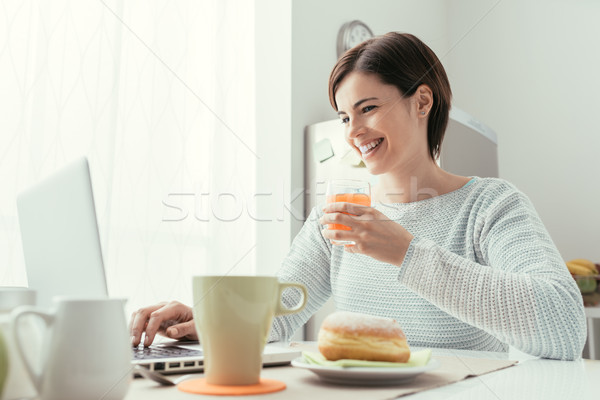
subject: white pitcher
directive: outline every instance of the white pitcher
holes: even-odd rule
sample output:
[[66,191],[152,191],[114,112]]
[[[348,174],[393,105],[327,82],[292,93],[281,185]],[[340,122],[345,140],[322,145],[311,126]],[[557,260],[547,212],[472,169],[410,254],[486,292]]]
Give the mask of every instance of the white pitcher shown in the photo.
[[[36,291],[22,287],[0,287],[0,330],[4,337],[6,344],[9,368],[7,372],[6,380],[4,390],[0,395],[0,399],[5,400],[14,400],[26,398],[33,398],[36,394],[36,390],[25,367],[22,362],[17,350],[14,337],[11,331],[11,315],[12,311],[20,306],[31,306],[35,305]],[[37,320],[32,320],[32,318],[25,318],[20,321],[19,329],[21,333],[21,339],[29,343],[25,350],[27,354],[28,359],[32,360],[34,356],[40,353],[42,337],[41,327]],[[39,364],[35,363],[34,368],[39,371]]]
[[[83,400],[90,399],[119,400],[125,398],[131,377],[131,348],[124,313],[124,299],[89,299],[61,297],[54,299],[55,306],[50,313],[44,312],[37,308],[25,306],[15,309],[12,314],[12,329],[20,355],[35,385],[42,400]],[[37,315],[47,324],[48,332],[40,355],[42,370],[39,375],[32,367],[32,360],[28,360],[24,354],[24,347],[28,345],[22,342],[22,337],[18,328],[18,320],[26,315]]]

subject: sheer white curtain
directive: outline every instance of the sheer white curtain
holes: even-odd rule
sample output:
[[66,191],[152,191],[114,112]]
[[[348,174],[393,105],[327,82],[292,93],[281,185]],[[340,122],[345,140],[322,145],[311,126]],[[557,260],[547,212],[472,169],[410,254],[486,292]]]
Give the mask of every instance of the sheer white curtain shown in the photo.
[[124,1],[120,0],[37,1],[3,0],[0,9],[0,191],[0,285],[26,285],[26,280],[15,205],[16,193],[81,155],[89,156],[106,271],[110,294],[129,298],[128,309],[163,300],[191,301],[191,275],[203,273],[254,274],[255,225],[246,208],[255,186],[254,61],[254,2],[239,0]]

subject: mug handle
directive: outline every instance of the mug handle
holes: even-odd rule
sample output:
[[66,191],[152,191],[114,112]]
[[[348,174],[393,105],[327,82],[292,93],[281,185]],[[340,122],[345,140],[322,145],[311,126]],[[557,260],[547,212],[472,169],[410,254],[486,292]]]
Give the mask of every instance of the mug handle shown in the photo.
[[[302,284],[298,283],[286,282],[279,282],[279,289],[277,307],[275,314],[277,316],[283,315],[287,315],[299,312],[305,308],[308,297],[308,293],[306,287]],[[298,305],[292,308],[288,308],[283,305],[281,301],[282,294],[285,289],[293,287],[299,289],[302,293],[302,298]]]
[[18,353],[34,385],[39,393],[41,392],[41,374],[36,374],[25,353],[23,347],[18,331],[18,324],[20,319],[26,315],[34,315],[40,317],[48,327],[54,320],[54,316],[43,312],[34,307],[28,306],[20,306],[11,313],[11,326],[12,334],[15,339],[17,350],[18,348]]

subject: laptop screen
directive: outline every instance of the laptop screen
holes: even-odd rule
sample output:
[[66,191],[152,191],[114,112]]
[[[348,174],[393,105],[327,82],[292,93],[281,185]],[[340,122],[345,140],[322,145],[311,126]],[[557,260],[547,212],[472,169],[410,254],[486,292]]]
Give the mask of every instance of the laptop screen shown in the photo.
[[52,298],[57,295],[69,295],[91,297],[107,297],[107,289],[101,251],[88,162],[85,157],[75,161],[21,193],[17,198],[18,215],[29,288],[37,291],[38,307],[49,308],[52,304]]

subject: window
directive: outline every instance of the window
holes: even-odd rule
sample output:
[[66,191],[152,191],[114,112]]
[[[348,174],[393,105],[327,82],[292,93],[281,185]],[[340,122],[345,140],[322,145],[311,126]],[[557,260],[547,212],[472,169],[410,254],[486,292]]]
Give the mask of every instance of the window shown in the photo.
[[0,175],[3,187],[0,197],[0,285],[26,285],[26,280],[15,203],[17,193],[77,157],[85,154],[89,158],[110,296],[129,297],[128,310],[158,301],[173,299],[191,303],[191,275],[207,273],[254,273],[255,223],[249,215],[245,196],[255,188],[254,57],[254,2],[222,0],[182,1],[56,1],[48,2],[7,1],[0,10],[0,114]]

